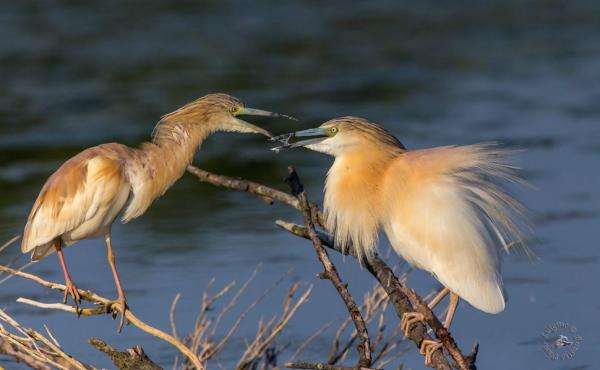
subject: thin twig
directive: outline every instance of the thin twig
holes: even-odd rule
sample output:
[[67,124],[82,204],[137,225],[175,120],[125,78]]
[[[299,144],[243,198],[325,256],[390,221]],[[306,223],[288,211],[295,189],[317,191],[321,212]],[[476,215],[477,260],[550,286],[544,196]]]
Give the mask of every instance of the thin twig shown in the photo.
[[[367,324],[373,320],[379,310],[381,310],[381,318],[380,323],[377,328],[377,335],[375,341],[371,341],[371,347],[374,352],[377,347],[378,338],[383,335],[383,331],[385,327],[383,324],[383,315],[387,307],[388,297],[384,292],[380,285],[376,284],[371,292],[366,294],[360,307],[359,310],[364,313],[364,319]],[[357,331],[353,330],[346,342],[340,349],[340,339],[351,321],[351,317],[347,317],[342,323],[336,332],[332,344],[332,348],[326,362],[330,365],[335,365],[339,362],[343,361],[357,338]],[[378,358],[377,355],[372,361],[373,365]]]
[[172,331],[172,336],[177,339],[179,339],[177,333],[177,331],[175,321],[175,312],[176,306],[181,296],[182,295],[178,292],[172,302],[169,312],[169,320]]
[[293,362],[298,355],[316,338],[320,335],[327,329],[331,326],[332,322],[329,322],[320,327],[315,333],[310,336],[301,344],[290,358],[288,361]]
[[[235,368],[239,370],[247,369],[252,364],[262,357],[268,347],[281,332],[295,314],[299,307],[307,302],[313,288],[311,284],[308,288],[290,309],[283,312],[278,322],[273,325],[274,319],[265,326],[264,330],[257,331],[257,336],[255,340],[247,349]],[[266,332],[267,328],[271,328],[270,333],[263,339],[261,339],[263,331]],[[292,286],[289,291],[295,290]]]
[[372,356],[368,331],[364,320],[352,296],[349,292],[346,284],[341,279],[334,264],[331,261],[314,228],[313,219],[313,209],[311,209],[309,201],[298,176],[294,168],[290,166],[288,169],[289,175],[287,180],[294,194],[300,202],[301,210],[308,233],[319,259],[321,262],[325,271],[322,276],[331,281],[340,296],[344,302],[356,328],[361,344],[358,348],[359,356],[358,367],[369,367],[371,364]]
[[344,331],[351,321],[350,317],[345,319],[336,332],[332,341],[332,347],[329,355],[326,362],[329,364],[335,364],[345,355],[347,351],[353,343],[356,337],[354,334],[351,336],[346,345],[341,351],[339,351],[340,343],[340,339]]
[[[258,266],[238,291],[227,304],[223,307],[221,311],[218,315],[212,330],[211,335],[214,337],[216,334],[217,329],[222,319],[225,315],[234,306],[241,295],[255,278],[259,270],[260,266]],[[212,303],[226,293],[233,285],[228,285],[222,290],[207,300],[206,307],[208,309]],[[280,277],[279,282],[283,281],[284,278],[289,272]]]
[[4,354],[13,358],[18,362],[22,363],[26,365],[30,368],[36,370],[52,370],[51,368],[32,356],[20,350],[6,339],[2,339],[0,342],[0,354]]
[[247,307],[238,317],[228,332],[221,340],[212,350],[202,353],[200,356],[204,361],[220,352],[225,344],[237,329],[240,324],[253,308],[267,296],[274,289],[278,286],[289,273],[289,272],[280,277],[279,279],[260,296]]
[[13,243],[19,239],[20,239],[21,236],[19,235],[17,235],[15,236],[0,246],[0,252],[1,252]]

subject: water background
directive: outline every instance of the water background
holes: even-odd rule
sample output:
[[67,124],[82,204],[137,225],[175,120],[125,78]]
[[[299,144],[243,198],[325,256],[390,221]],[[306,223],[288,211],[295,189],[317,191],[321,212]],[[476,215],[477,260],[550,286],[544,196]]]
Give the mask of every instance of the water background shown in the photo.
[[[452,330],[460,346],[467,351],[475,341],[480,342],[479,369],[597,369],[595,350],[600,344],[600,298],[598,294],[600,195],[600,3],[593,1],[562,2],[556,1],[407,2],[227,1],[133,2],[105,1],[1,2],[0,11],[0,242],[22,232],[29,210],[44,181],[65,159],[90,146],[113,140],[133,146],[147,139],[158,117],[208,92],[227,92],[244,100],[249,106],[282,112],[302,118],[299,123],[280,120],[252,120],[277,133],[312,127],[332,117],[352,114],[384,124],[410,149],[493,140],[526,149],[516,161],[535,188],[516,191],[532,212],[539,263],[514,256],[505,259],[504,276],[510,297],[506,312],[489,316],[461,303]],[[321,270],[309,243],[280,231],[272,222],[279,218],[300,222],[299,215],[282,205],[268,206],[249,195],[213,188],[187,174],[142,217],[126,225],[116,224],[113,235],[116,255],[130,306],[139,317],[167,330],[169,303],[179,291],[183,295],[176,314],[181,333],[191,328],[204,285],[214,276],[218,288],[235,279],[241,285],[259,263],[262,268],[239,304],[245,306],[284,272],[293,269],[286,285],[297,279],[314,285],[314,293],[278,341],[294,348],[324,323],[344,318],[344,309],[330,284],[314,277]],[[112,367],[108,359],[85,342],[92,334],[121,349],[140,344],[155,361],[170,369],[175,351],[131,326],[116,334],[117,323],[105,317],[75,319],[72,315],[29,308],[14,302],[20,295],[54,303],[61,296],[16,277],[0,287],[0,304],[24,325],[39,329],[46,322],[68,352],[97,366]],[[206,141],[194,164],[214,172],[245,177],[285,190],[286,165],[295,163],[312,199],[320,201],[322,184],[331,158],[302,150],[274,155],[263,137],[217,133]],[[67,250],[66,257],[77,285],[108,297],[116,296],[102,241],[92,239]],[[573,359],[553,362],[544,355],[541,332],[556,320],[576,325],[584,341]],[[285,283],[248,318],[220,357],[224,368],[232,368],[258,321],[278,311]],[[351,260],[333,257],[357,298],[370,288],[374,280]],[[319,337],[300,358],[311,361],[326,358],[332,330]],[[50,280],[63,281],[54,255],[29,270]],[[434,279],[417,271],[409,275],[409,284],[423,294],[436,287]],[[409,368],[422,368],[422,357],[413,348],[401,361]],[[21,254],[16,245],[0,257],[5,264]],[[23,256],[14,263],[20,266],[29,260]]]

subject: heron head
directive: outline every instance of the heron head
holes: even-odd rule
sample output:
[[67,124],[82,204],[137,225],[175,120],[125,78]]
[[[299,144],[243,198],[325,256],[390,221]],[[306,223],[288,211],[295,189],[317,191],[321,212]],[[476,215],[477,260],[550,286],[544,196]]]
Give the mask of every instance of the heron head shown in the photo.
[[[381,146],[385,145],[391,148],[405,149],[402,143],[382,127],[370,122],[365,119],[356,117],[340,117],[328,121],[316,128],[280,135],[271,139],[280,141],[284,144],[273,149],[277,151],[286,148],[305,147],[312,150],[335,156],[341,155],[349,151],[361,148],[367,149],[372,145]],[[302,138],[310,138],[291,143],[288,141],[295,137]]]
[[188,122],[197,123],[208,124],[213,131],[222,131],[248,133],[256,133],[264,135],[268,137],[272,137],[271,133],[264,129],[239,118],[241,116],[265,116],[291,119],[296,120],[292,117],[267,111],[256,109],[246,107],[240,100],[230,95],[219,93],[206,95],[163,117],[163,120],[184,120]]
[[219,130],[232,132],[251,133],[257,133],[262,134],[268,137],[272,137],[271,133],[264,129],[239,118],[241,116],[264,116],[280,118],[285,118],[295,120],[295,118],[277,113],[247,107],[238,99],[232,96],[225,94],[213,94],[203,97],[213,107],[211,120]]

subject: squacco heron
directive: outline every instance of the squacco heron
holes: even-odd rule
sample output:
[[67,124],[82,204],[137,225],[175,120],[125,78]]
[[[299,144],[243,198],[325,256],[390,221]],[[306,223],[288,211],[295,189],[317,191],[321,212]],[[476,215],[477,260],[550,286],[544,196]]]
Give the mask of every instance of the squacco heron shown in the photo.
[[[510,241],[522,240],[523,228],[526,224],[523,206],[507,192],[496,180],[519,180],[513,167],[507,162],[508,151],[489,143],[463,146],[447,146],[421,150],[407,151],[401,142],[383,128],[364,119],[353,117],[343,117],[328,121],[316,128],[279,136],[273,139],[282,141],[284,145],[274,149],[302,147],[334,156],[335,160],[328,172],[325,185],[324,206],[326,226],[334,232],[336,243],[343,247],[351,243],[359,259],[368,258],[375,253],[380,228],[384,230],[394,250],[413,266],[430,272],[445,288],[429,303],[432,309],[450,291],[450,300],[444,325],[449,329],[460,297],[479,310],[489,313],[498,313],[504,310],[506,301],[500,269],[500,250],[508,250]],[[441,344],[433,341],[425,341],[420,347],[429,364],[431,355]],[[405,332],[424,317],[415,313],[402,317],[402,327]],[[309,139],[293,143],[288,142],[294,137]]]
[[105,237],[108,261],[112,270],[118,293],[116,304],[120,306],[122,313],[118,331],[122,329],[127,304],[115,263],[111,237],[111,226],[118,214],[123,210],[122,221],[127,222],[142,215],[155,200],[160,197],[181,177],[205,138],[213,132],[221,131],[262,134],[271,137],[268,131],[242,120],[237,116],[248,115],[287,117],[279,114],[245,107],[240,100],[226,94],[211,94],[200,98],[161,118],[153,132],[151,142],[142,144],[140,148],[133,148],[117,143],[110,143],[88,148],[67,161],[49,177],[34,204],[25,227],[22,243],[22,253],[31,252],[32,260],[37,261],[56,251],[64,274],[66,285],[63,302],[70,294],[79,313],[80,295],[69,273],[62,249],[80,240],[95,237]]

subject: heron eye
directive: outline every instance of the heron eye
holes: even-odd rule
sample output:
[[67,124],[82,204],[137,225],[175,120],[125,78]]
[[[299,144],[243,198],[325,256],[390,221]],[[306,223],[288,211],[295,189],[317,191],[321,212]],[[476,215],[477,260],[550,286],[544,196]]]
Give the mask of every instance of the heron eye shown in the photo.
[[240,108],[236,106],[235,106],[231,109],[231,113],[235,115],[235,114],[239,112]]
[[330,130],[331,133],[337,133],[338,129],[337,127],[332,127]]

